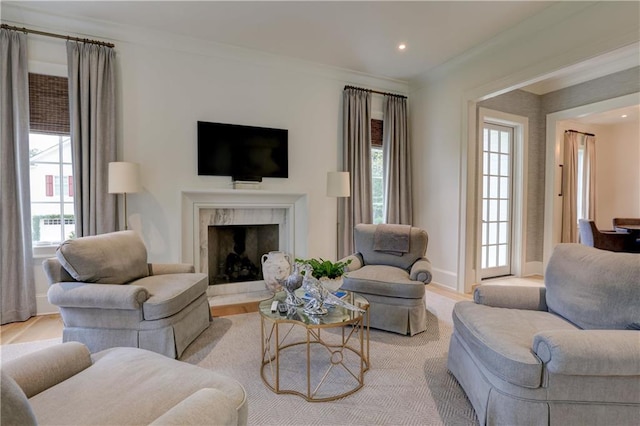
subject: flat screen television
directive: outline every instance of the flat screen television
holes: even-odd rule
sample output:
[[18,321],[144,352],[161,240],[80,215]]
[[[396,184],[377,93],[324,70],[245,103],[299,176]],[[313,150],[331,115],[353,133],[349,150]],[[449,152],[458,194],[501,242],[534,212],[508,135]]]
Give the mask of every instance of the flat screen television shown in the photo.
[[231,176],[234,180],[246,180],[255,181],[265,177],[288,178],[288,130],[220,123],[198,121],[197,128],[198,175],[223,176]]

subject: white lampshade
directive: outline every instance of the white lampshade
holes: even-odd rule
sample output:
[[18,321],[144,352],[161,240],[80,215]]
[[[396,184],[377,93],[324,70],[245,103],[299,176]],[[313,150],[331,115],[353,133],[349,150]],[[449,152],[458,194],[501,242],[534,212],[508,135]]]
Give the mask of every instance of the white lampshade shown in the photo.
[[140,192],[142,189],[140,181],[139,164],[137,163],[125,162],[110,162],[108,170],[108,192],[113,194],[132,193]]
[[350,185],[349,172],[327,172],[327,196],[334,197],[350,197]]

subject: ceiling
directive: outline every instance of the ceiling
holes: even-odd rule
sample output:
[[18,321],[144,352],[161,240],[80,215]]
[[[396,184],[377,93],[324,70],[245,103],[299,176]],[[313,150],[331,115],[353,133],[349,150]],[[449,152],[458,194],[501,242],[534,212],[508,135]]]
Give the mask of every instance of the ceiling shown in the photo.
[[[179,34],[218,43],[297,59],[388,78],[407,81],[486,41],[555,3],[551,1],[356,1],[194,1],[3,1],[57,15],[69,16]],[[407,46],[403,52],[398,49],[400,42]]]
[[[3,4],[12,4],[54,15],[74,17],[82,20],[109,23],[134,28],[173,33],[206,41],[275,55],[402,81],[408,81],[492,38],[553,5],[555,1],[277,1],[3,1]],[[521,88],[539,95],[639,65],[640,59],[636,45],[557,71]],[[622,120],[623,112],[617,111],[606,115],[597,114],[580,119],[597,124],[613,124]],[[625,112],[632,119],[638,120],[638,107]],[[397,48],[401,42],[408,46],[403,52]],[[96,34],[81,34],[89,38],[96,38]]]

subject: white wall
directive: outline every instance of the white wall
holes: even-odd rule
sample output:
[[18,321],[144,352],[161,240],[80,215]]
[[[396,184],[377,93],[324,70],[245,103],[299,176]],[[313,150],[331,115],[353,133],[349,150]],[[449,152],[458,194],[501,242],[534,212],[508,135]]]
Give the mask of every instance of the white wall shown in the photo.
[[473,220],[473,198],[467,187],[474,184],[468,177],[473,175],[475,165],[468,162],[468,144],[470,134],[468,118],[476,119],[468,110],[475,111],[475,102],[490,94],[514,89],[543,75],[638,41],[639,33],[638,3],[588,3],[560,2],[481,46],[428,72],[412,83],[409,98],[411,102],[411,134],[416,167],[414,174],[416,193],[416,225],[426,228],[430,236],[428,255],[434,266],[434,282],[459,291],[470,290],[472,272],[467,261],[474,240],[466,234]]
[[640,217],[640,132],[637,123],[600,126],[602,130],[596,135],[596,224],[599,229],[612,229],[612,218],[617,217]]
[[[160,33],[146,33],[135,29],[45,15],[14,6],[3,6],[3,22],[64,34],[76,34],[113,42],[117,53],[119,96],[119,159],[140,163],[144,192],[128,195],[129,227],[141,232],[147,246],[150,262],[181,262],[181,191],[207,190],[231,187],[231,177],[198,176],[196,158],[196,121],[201,120],[289,129],[289,179],[265,179],[261,186],[265,190],[308,194],[308,256],[334,259],[336,243],[336,199],[325,196],[326,171],[339,170],[341,146],[342,89],[346,83],[380,90],[406,94],[408,87],[405,82],[382,79],[335,69]],[[64,41],[29,35],[29,63],[41,73],[48,69],[65,70],[66,57]],[[46,301],[46,285],[39,271],[37,289],[40,313],[50,310]],[[380,115],[381,102],[375,101],[374,115]],[[35,267],[38,271],[42,259],[37,259]]]

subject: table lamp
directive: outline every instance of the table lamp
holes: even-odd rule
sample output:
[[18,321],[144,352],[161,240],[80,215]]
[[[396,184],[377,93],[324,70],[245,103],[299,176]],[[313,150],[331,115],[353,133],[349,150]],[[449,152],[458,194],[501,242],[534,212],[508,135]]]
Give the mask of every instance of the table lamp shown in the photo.
[[127,215],[127,193],[133,193],[140,192],[142,189],[140,182],[139,163],[123,162],[110,162],[108,169],[108,192],[112,194],[123,194],[124,198],[124,229],[127,230],[128,228],[127,224],[128,220]]
[[327,172],[327,196],[334,197],[350,197],[350,191],[349,172]]

